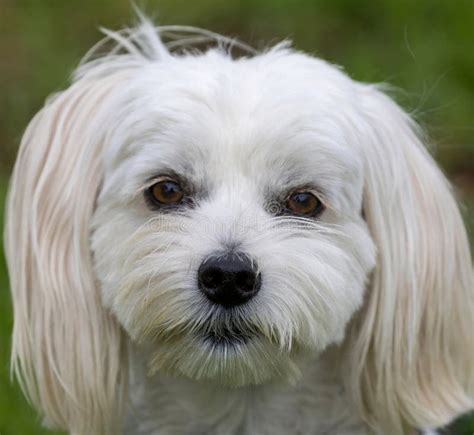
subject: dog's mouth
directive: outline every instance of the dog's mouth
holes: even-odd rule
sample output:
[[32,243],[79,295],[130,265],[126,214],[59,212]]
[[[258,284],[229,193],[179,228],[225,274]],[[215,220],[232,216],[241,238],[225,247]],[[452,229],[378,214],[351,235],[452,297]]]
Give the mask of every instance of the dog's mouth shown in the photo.
[[251,328],[243,328],[235,326],[229,327],[224,327],[209,329],[202,334],[204,341],[214,347],[235,347],[241,345],[247,345],[251,341],[257,337],[257,333]]
[[214,318],[188,331],[184,331],[179,335],[173,335],[174,339],[163,340],[158,347],[152,351],[148,365],[148,373],[150,377],[160,370],[166,371],[173,375],[182,376],[193,380],[211,382],[219,386],[232,387],[237,387],[249,385],[260,385],[270,380],[284,378],[291,382],[297,379],[300,373],[297,361],[290,352],[282,351],[277,342],[271,339],[265,332],[264,325],[259,329],[257,324],[241,319],[218,319]]

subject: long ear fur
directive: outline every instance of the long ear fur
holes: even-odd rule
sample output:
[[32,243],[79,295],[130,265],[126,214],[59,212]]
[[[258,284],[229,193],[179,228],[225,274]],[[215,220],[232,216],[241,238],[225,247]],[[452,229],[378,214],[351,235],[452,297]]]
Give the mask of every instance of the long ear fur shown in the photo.
[[111,54],[88,62],[80,67],[70,88],[52,98],[30,124],[23,138],[11,181],[6,216],[6,247],[15,317],[12,354],[12,369],[27,397],[42,414],[48,426],[60,428],[79,435],[117,434],[121,419],[120,413],[127,381],[125,345],[119,326],[101,304],[100,295],[94,279],[89,241],[89,226],[102,176],[103,152],[107,142],[106,131],[107,119],[117,111],[113,101],[134,70],[147,62],[158,60],[165,49],[151,24],[145,20],[140,27],[126,32],[127,37],[110,32],[109,37],[117,43]]
[[101,164],[102,144],[96,141],[94,117],[116,83],[109,76],[108,80],[79,81],[46,105],[30,124],[23,138],[12,178],[7,206],[6,248],[13,299],[15,321],[13,334],[12,367],[24,391],[34,406],[44,414],[46,424],[80,434],[110,433],[107,428],[117,411],[113,398],[122,396],[120,390],[124,385],[121,357],[123,351],[120,331],[115,322],[101,306],[99,293],[94,282],[89,244],[89,221],[93,212],[94,202],[101,178]]
[[363,413],[378,433],[403,434],[410,427],[439,427],[473,406],[471,398],[474,366],[474,290],[472,264],[464,225],[447,181],[422,145],[413,122],[394,102],[375,87],[363,85],[361,103],[368,121],[363,136],[368,139],[366,146],[366,180],[364,214],[378,249],[378,259],[364,309],[356,323],[350,343],[350,382],[355,401],[361,405]]

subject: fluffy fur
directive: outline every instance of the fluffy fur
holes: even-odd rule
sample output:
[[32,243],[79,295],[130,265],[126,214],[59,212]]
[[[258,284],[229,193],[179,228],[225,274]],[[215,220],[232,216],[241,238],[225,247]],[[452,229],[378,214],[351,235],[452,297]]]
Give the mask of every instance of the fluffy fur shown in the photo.
[[[441,426],[472,407],[474,344],[474,301],[472,264],[464,226],[448,183],[424,147],[414,122],[377,86],[355,82],[335,66],[282,45],[257,54],[244,45],[209,32],[183,27],[153,27],[145,18],[139,27],[107,35],[116,44],[105,54],[97,56],[103,44],[95,48],[76,72],[71,87],[49,99],[29,126],[23,138],[12,178],[7,207],[6,248],[14,307],[13,370],[28,398],[44,417],[45,424],[79,435],[128,434],[409,434],[416,428]],[[230,310],[210,303],[196,287],[196,269],[207,256],[237,247],[256,262],[262,277],[262,290],[249,303]],[[142,194],[156,176],[171,172],[185,178],[193,194],[194,206],[164,213],[150,208]],[[282,198],[290,189],[308,185],[316,187],[327,207],[317,220],[282,214]],[[203,51],[181,48],[211,39],[219,46]],[[209,334],[238,336],[221,345],[205,339]],[[236,60],[230,54],[235,45],[249,53]]]

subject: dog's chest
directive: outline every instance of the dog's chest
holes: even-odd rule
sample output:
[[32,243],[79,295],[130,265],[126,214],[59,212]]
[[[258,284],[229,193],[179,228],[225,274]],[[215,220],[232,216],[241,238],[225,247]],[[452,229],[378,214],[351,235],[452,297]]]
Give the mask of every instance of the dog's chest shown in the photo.
[[289,435],[367,435],[366,429],[352,412],[342,387],[329,376],[323,381],[318,373],[314,372],[305,377],[296,387],[271,385],[263,387],[252,387],[236,389],[223,389],[184,380],[159,378],[133,386],[132,397],[133,409],[130,413],[125,431],[125,435]]

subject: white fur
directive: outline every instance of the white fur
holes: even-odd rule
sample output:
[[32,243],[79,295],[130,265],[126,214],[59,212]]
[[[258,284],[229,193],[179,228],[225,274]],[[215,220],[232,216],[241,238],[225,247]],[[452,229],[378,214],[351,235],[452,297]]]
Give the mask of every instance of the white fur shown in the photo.
[[[7,208],[6,249],[14,301],[13,369],[31,403],[44,415],[45,423],[78,434],[327,434],[404,434],[421,427],[438,427],[472,407],[474,344],[474,300],[472,265],[464,226],[447,182],[423,146],[412,120],[376,86],[355,82],[336,67],[283,45],[233,60],[229,50],[238,43],[206,31],[169,26],[155,29],[145,18],[139,28],[106,33],[116,44],[107,54],[97,57],[97,47],[77,71],[71,87],[50,99],[25,132],[13,175]],[[231,311],[212,304],[196,289],[196,269],[207,256],[236,246],[256,262],[262,277],[262,289],[254,299]],[[142,194],[152,178],[170,171],[182,175],[193,187],[196,207],[165,213],[148,208]],[[327,208],[319,218],[276,217],[283,194],[302,185],[316,186]],[[211,345],[202,336],[224,329],[247,330],[256,335],[249,341],[226,346]],[[220,47],[203,51],[170,51],[189,43],[199,43],[213,38]],[[171,36],[168,49],[159,37]]]

